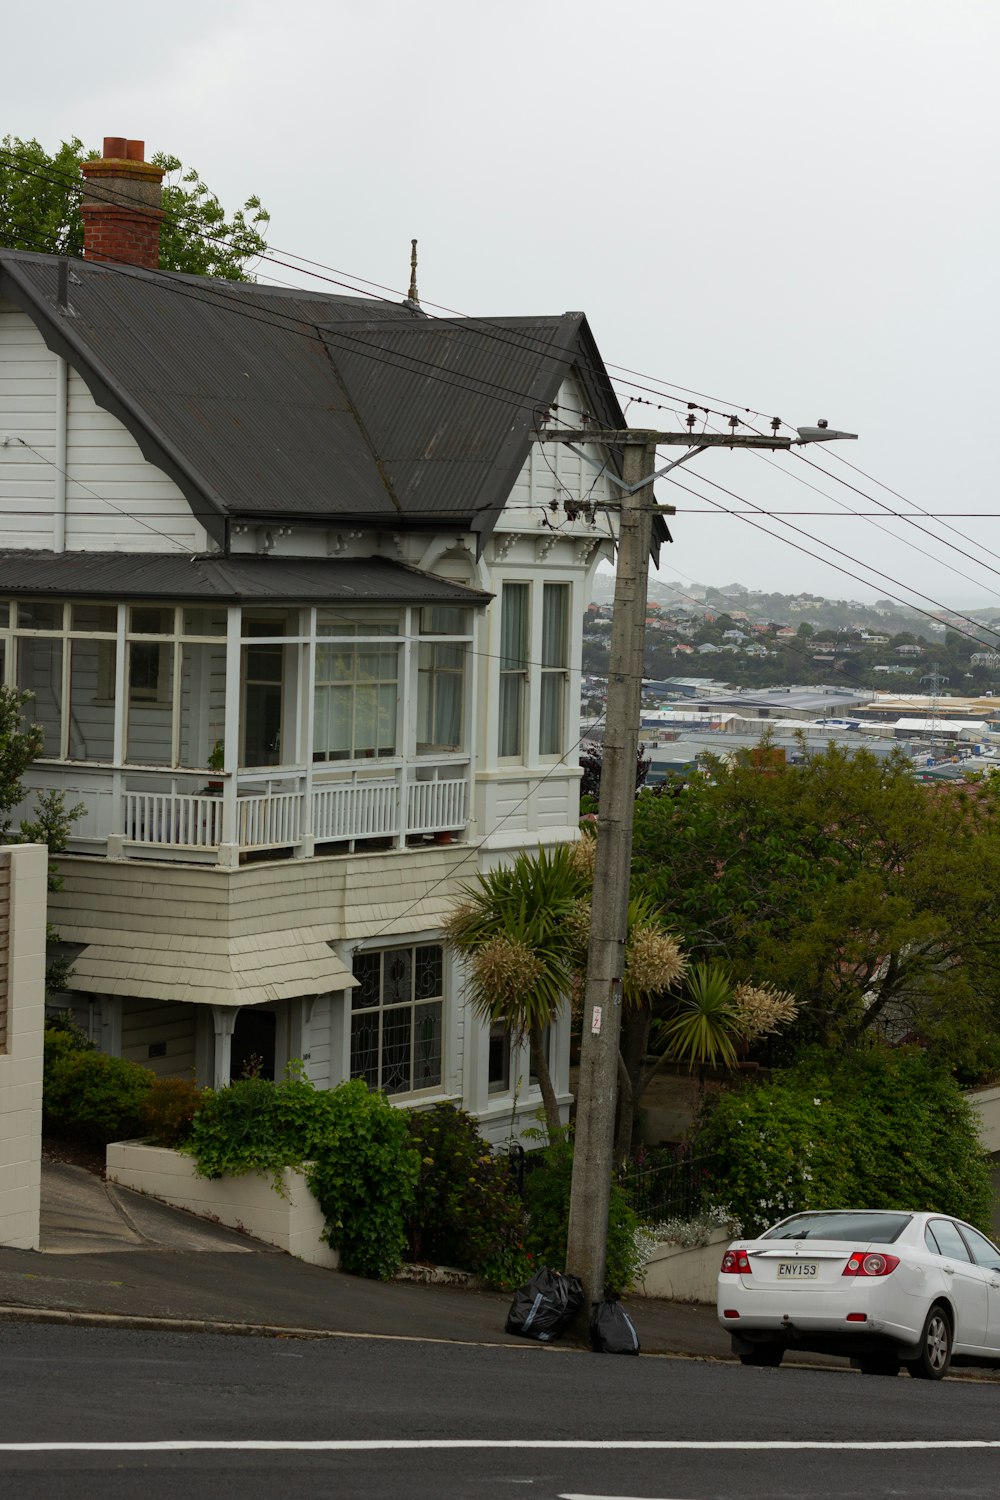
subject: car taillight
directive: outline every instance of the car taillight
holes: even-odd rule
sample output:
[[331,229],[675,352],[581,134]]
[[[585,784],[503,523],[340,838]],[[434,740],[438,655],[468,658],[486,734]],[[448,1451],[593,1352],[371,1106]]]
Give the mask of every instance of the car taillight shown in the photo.
[[722,1258],[721,1273],[726,1274],[752,1274],[752,1268],[745,1250],[727,1250]]
[[899,1258],[889,1254],[869,1252],[853,1252],[844,1268],[843,1275],[853,1277],[880,1277],[888,1275],[899,1265]]

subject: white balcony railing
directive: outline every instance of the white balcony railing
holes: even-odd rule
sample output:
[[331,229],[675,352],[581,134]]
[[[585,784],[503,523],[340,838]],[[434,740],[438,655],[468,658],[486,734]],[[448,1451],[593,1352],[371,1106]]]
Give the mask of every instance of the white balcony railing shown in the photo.
[[69,847],[90,850],[114,838],[126,853],[146,850],[204,859],[224,845],[236,846],[241,852],[387,839],[402,843],[414,837],[461,832],[469,819],[469,761],[400,764],[382,773],[359,767],[315,774],[310,790],[306,775],[299,771],[240,774],[235,797],[226,797],[224,779],[217,789],[205,789],[203,773],[124,772],[95,767],[64,769],[51,764],[33,767],[24,779],[30,791],[21,811],[28,815],[35,789],[62,789],[68,808],[82,803],[83,813],[73,827]]
[[125,796],[124,837],[128,842],[151,845],[185,846],[191,848],[206,849],[218,846],[222,840],[222,801],[215,796],[126,791]]

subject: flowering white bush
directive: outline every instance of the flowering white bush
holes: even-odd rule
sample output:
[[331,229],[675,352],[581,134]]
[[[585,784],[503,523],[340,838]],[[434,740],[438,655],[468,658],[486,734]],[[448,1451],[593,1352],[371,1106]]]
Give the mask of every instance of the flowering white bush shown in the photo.
[[742,1225],[727,1205],[712,1205],[689,1218],[672,1217],[657,1223],[647,1223],[640,1225],[637,1233],[637,1245],[644,1263],[658,1244],[672,1244],[682,1248],[693,1248],[706,1245],[715,1231],[724,1227],[734,1239],[742,1233]]

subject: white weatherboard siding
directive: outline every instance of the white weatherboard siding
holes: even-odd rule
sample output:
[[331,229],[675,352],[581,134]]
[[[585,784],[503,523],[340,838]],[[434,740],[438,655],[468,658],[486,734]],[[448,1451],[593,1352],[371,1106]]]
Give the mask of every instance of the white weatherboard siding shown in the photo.
[[51,548],[53,535],[56,422],[56,360],[45,345],[33,322],[6,300],[0,298],[0,547]]
[[181,491],[163,472],[145,460],[135,440],[120,421],[97,404],[81,377],[71,368],[69,375],[68,425],[67,548],[94,551],[162,552],[177,549],[202,552],[208,544],[204,530],[195,520]]
[[232,871],[220,867],[90,860],[84,856],[67,856],[60,862],[66,885],[52,897],[52,919],[64,941],[88,945],[75,962],[72,981],[74,989],[144,999],[242,1006],[320,994],[353,987],[350,970],[329,945],[377,939],[387,945],[416,933],[436,931],[453,903],[459,882],[474,873],[467,850],[458,845],[365,855],[254,863]]
[[[528,503],[546,505],[553,500],[561,502],[569,497],[604,504],[618,494],[601,469],[607,455],[595,444],[579,444],[587,460],[560,442],[534,444],[527,460],[512,489],[509,504],[514,507]],[[587,403],[575,378],[567,377],[562,383],[557,399],[558,405],[549,425],[553,428],[576,428],[583,425]],[[514,509],[499,521],[499,529],[517,529],[519,514],[523,525],[524,514]]]
[[196,1009],[194,1005],[147,1001],[125,998],[122,1003],[121,1026],[121,1057],[147,1067],[159,1076],[185,1076],[193,1079],[196,1071]]
[[[66,439],[66,550],[158,552],[171,550],[202,551],[209,545],[206,533],[193,517],[186,500],[170,478],[146,459],[124,425],[96,402],[81,376],[70,368],[63,422]],[[0,547],[52,549],[55,535],[54,516],[57,489],[58,361],[31,320],[8,301],[0,299]]]

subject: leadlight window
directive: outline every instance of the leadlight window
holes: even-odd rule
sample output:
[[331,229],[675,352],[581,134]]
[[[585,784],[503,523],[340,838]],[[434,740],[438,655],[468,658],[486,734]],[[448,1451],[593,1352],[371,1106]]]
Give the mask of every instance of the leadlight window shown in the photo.
[[424,945],[358,953],[352,969],[359,986],[352,991],[351,1078],[363,1078],[370,1088],[393,1096],[441,1087],[442,1076],[443,994],[443,948],[439,945]]
[[501,758],[524,759],[529,655],[529,584],[521,582],[506,582],[502,585],[498,754]]

